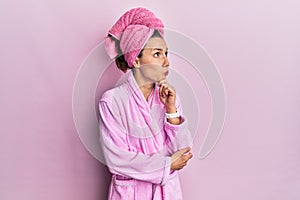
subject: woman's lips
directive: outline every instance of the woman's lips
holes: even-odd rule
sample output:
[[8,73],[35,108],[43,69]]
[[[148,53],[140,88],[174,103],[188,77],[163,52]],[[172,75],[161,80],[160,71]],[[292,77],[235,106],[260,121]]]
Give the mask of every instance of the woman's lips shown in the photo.
[[164,74],[167,76],[169,73],[169,71],[166,71]]

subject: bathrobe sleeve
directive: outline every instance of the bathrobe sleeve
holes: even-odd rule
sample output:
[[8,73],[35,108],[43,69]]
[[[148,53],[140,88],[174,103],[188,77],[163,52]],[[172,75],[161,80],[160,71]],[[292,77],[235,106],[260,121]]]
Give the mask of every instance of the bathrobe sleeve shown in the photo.
[[189,131],[188,124],[186,119],[182,114],[182,106],[180,102],[180,100],[177,96],[176,102],[176,106],[177,110],[181,116],[181,124],[177,125],[174,125],[168,122],[166,118],[165,117],[164,125],[164,129],[167,137],[165,143],[167,150],[167,151],[170,155],[181,149],[188,147],[192,147],[192,144],[193,140],[191,132]]
[[147,155],[137,152],[131,151],[129,146],[128,139],[128,133],[126,132],[116,105],[108,101],[101,100],[99,104],[100,116],[100,136],[99,140],[102,148],[103,154],[105,160],[105,164],[108,166],[110,171],[114,174],[130,177],[132,178],[149,182],[156,184],[164,185],[166,182],[170,173],[171,157],[166,156],[161,153],[156,153],[151,155]]

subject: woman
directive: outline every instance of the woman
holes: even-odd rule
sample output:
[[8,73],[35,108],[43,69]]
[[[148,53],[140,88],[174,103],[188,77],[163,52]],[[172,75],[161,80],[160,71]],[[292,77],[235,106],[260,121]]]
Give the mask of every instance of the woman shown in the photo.
[[140,200],[161,199],[177,200],[182,199],[182,195],[178,175],[178,171],[184,167],[192,156],[190,149],[192,138],[186,121],[182,115],[182,110],[180,102],[173,87],[169,85],[166,79],[169,71],[169,61],[167,57],[168,49],[163,37],[163,23],[151,12],[144,8],[134,8],[125,13],[110,30],[106,39],[106,50],[111,57],[116,59],[116,63],[119,69],[126,72],[126,81],[119,86],[104,93],[99,103],[100,117],[100,140],[106,164],[112,174],[112,179],[109,194],[109,199],[136,199]]

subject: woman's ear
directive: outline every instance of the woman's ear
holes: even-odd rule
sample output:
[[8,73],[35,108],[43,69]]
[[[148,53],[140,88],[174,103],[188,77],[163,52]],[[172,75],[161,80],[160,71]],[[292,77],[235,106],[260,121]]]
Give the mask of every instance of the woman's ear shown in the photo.
[[140,62],[139,58],[136,58],[134,62],[133,63],[133,67],[136,68],[140,67]]

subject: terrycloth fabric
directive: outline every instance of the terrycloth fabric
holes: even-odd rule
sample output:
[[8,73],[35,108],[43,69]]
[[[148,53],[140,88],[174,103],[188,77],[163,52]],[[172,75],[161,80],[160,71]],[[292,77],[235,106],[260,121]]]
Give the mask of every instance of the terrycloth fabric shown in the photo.
[[[105,40],[105,44],[106,50],[110,58],[114,58],[122,54],[130,67],[132,67],[134,61],[146,43],[154,32],[154,30],[158,30],[163,38],[163,30],[164,26],[161,20],[156,17],[152,12],[144,8],[135,8],[128,11],[123,15],[119,19],[112,27],[109,31],[107,36]],[[118,51],[120,47],[121,52]],[[118,41],[116,44],[116,40]]]
[[[126,200],[182,200],[180,184],[178,177],[178,171],[170,171],[171,156],[174,152],[192,145],[192,137],[186,120],[183,115],[181,125],[173,125],[168,122],[165,117],[165,107],[161,102],[159,96],[159,86],[155,86],[147,101],[144,97],[135,80],[131,70],[124,76],[128,76],[125,82],[119,86],[104,93],[99,103],[100,117],[100,142],[107,166],[113,175],[109,193],[109,200]],[[182,108],[179,100],[177,97],[176,104],[178,112],[182,114]]]

